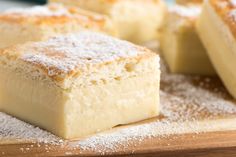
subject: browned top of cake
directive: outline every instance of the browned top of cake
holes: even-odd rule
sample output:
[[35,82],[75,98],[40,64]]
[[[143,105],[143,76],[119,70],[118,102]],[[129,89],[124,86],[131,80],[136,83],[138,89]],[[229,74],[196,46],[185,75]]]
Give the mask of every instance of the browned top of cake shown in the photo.
[[[97,1],[101,3],[101,4],[108,3],[113,4],[123,1],[128,1],[126,0],[87,0],[90,1]],[[164,1],[162,0],[145,0],[145,2],[155,2],[156,3],[157,1],[157,3],[161,1]],[[53,3],[53,1],[57,2],[59,0],[51,0]],[[82,0],[73,0],[76,1],[80,2]],[[143,0],[134,0],[137,1],[143,1],[144,2]],[[194,0],[196,1],[198,0]]]
[[[99,0],[101,1],[105,1],[109,3],[115,3],[121,1],[126,1],[124,0]],[[162,0],[147,0],[144,2],[160,2]],[[137,0],[140,1],[144,1],[142,0]]]
[[202,3],[204,1],[202,0],[190,0],[194,3]]
[[195,4],[200,4],[204,1],[202,0],[177,0],[175,1],[179,4],[192,4],[190,3]]
[[235,37],[236,35],[236,0],[209,0],[209,4],[214,8],[216,12],[224,21],[229,27],[232,32],[234,35]]
[[47,25],[62,24],[70,22],[78,22],[82,24],[84,23],[92,25],[93,24],[99,25],[103,25],[106,21],[106,17],[102,15],[94,13],[80,9],[72,7],[64,7],[61,5],[56,4],[52,4],[50,5],[40,6],[30,7],[32,8],[18,9],[11,9],[4,12],[0,14],[0,21],[11,23],[24,24],[34,24],[38,25],[45,24]]
[[0,59],[7,58],[7,62],[21,62],[35,68],[36,69],[43,72],[45,76],[50,77],[53,81],[58,82],[62,82],[68,78],[78,76],[85,72],[91,71],[91,69],[95,69],[108,64],[116,62],[117,63],[124,61],[136,60],[138,62],[139,60],[151,57],[156,56],[156,54],[152,53],[147,49],[142,47],[137,46],[128,42],[113,38],[102,34],[91,32],[83,32],[76,34],[71,34],[64,36],[59,36],[52,38],[47,41],[39,42],[33,42],[5,49],[0,51]]

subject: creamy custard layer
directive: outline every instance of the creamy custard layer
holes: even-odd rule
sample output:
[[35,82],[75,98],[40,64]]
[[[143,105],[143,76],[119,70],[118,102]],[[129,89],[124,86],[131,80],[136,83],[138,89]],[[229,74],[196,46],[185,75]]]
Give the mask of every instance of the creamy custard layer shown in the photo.
[[16,117],[31,123],[35,125],[43,128],[48,129],[58,135],[62,135],[64,122],[63,113],[63,108],[64,104],[68,101],[68,96],[66,96],[65,91],[56,86],[48,85],[47,83],[36,80],[34,80],[27,78],[27,74],[25,75],[20,74],[13,70],[1,67],[0,70],[0,110],[15,116]]
[[[120,124],[126,124],[137,121],[157,116],[160,109],[158,105],[159,103],[159,72],[155,73],[145,74],[122,80],[118,81],[114,81],[99,85],[93,85],[88,87],[84,87],[80,89],[74,89],[70,95],[75,99],[71,99],[65,107],[65,113],[67,113],[65,117],[67,125],[70,126],[65,130],[66,138],[73,138],[78,136],[78,132],[82,136],[107,129]],[[80,127],[83,126],[83,129]]]

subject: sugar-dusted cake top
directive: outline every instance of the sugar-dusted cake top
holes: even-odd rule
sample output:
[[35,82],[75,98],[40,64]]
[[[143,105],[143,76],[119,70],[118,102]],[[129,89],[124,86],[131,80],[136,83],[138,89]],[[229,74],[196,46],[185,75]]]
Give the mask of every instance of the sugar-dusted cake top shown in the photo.
[[236,36],[236,0],[210,0],[205,2],[207,5],[209,1],[210,6],[215,10],[215,11],[222,19],[228,26],[234,35]]
[[36,6],[28,8],[16,8],[7,10],[4,12],[0,13],[0,21],[11,23],[25,24],[29,23],[40,24],[54,24],[70,22],[76,21],[77,22],[85,22],[83,23],[95,22],[103,24],[106,19],[106,17],[102,15],[87,11],[73,7],[65,7],[61,5],[57,4],[49,4],[51,5],[37,6]]
[[194,18],[198,17],[198,16],[201,12],[201,6],[199,5],[191,5],[187,6],[179,5],[174,5],[169,8],[169,12],[172,13],[176,14],[180,16],[190,18]]
[[43,72],[45,75],[58,82],[63,81],[68,78],[72,78],[78,76],[91,70],[97,69],[99,67],[108,65],[111,63],[117,62],[118,63],[125,60],[139,60],[156,55],[145,48],[137,46],[128,42],[113,38],[102,34],[91,32],[81,32],[81,33],[55,37],[43,42],[29,43],[0,51],[0,57],[6,57],[12,61],[17,61],[25,63],[31,67]]

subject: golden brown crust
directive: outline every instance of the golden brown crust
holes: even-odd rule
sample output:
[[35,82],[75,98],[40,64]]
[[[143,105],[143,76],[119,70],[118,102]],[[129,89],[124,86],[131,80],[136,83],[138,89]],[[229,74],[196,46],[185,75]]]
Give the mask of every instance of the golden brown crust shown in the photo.
[[[97,0],[95,1],[99,1],[100,4],[109,3],[110,4],[114,4],[121,1],[126,1],[124,0]],[[162,0],[145,0],[145,2],[153,2],[158,3]],[[60,2],[60,0],[49,0],[52,2]],[[84,1],[88,1],[86,0],[74,0],[80,2]],[[138,1],[144,1],[142,0],[135,0]],[[94,1],[96,0],[92,0]],[[194,0],[196,1],[198,1],[196,0]],[[198,0],[199,1],[201,0]]]
[[187,4],[200,4],[205,0],[177,0],[175,1],[179,4],[189,5]]
[[217,15],[219,15],[226,24],[230,29],[234,36],[236,37],[236,4],[234,4],[236,1],[234,3],[233,0],[209,0],[209,4],[212,6],[215,11]]
[[90,10],[92,11],[110,15],[110,11],[112,10],[113,6],[118,4],[120,3],[127,2],[125,1],[131,2],[135,4],[136,2],[141,3],[150,3],[154,5],[161,3],[164,3],[164,0],[49,0],[49,2],[54,3],[59,3],[63,4],[67,6],[75,6],[80,7],[84,9]]
[[133,44],[96,33],[86,32],[82,32],[75,35],[71,35],[55,37],[47,41],[43,42],[28,43],[23,45],[15,46],[4,50],[0,50],[0,58],[5,57],[9,62],[16,61],[23,62],[43,72],[46,76],[50,78],[56,82],[61,82],[69,78],[77,76],[92,69],[97,68],[116,62],[135,60],[138,62],[143,59],[156,56],[156,54],[152,53],[145,48],[133,45]]
[[53,5],[33,7],[29,9],[19,9],[11,10],[4,12],[0,14],[0,21],[9,23],[24,24],[29,23],[27,24],[42,25],[51,25],[64,24],[70,22],[76,22],[81,24],[82,25],[86,25],[89,27],[95,25],[100,26],[98,27],[104,26],[104,25],[106,21],[107,20],[105,16],[80,9],[73,7],[64,7],[60,5],[57,5],[53,4]]

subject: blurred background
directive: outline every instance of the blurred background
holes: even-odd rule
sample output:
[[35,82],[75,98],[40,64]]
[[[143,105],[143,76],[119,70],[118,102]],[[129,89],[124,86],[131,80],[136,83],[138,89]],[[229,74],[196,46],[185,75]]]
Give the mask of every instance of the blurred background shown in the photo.
[[43,4],[47,1],[45,0],[0,0],[0,11],[4,11],[6,9],[14,7],[27,7],[37,4]]
[[[45,4],[46,2],[46,0],[0,0],[0,11],[4,11],[6,9],[14,7],[27,7],[38,4]],[[167,0],[165,1],[171,2],[174,0]]]
[[0,11],[4,11],[6,9],[14,7],[27,7],[37,4],[45,4],[46,2],[46,0],[0,0]]

